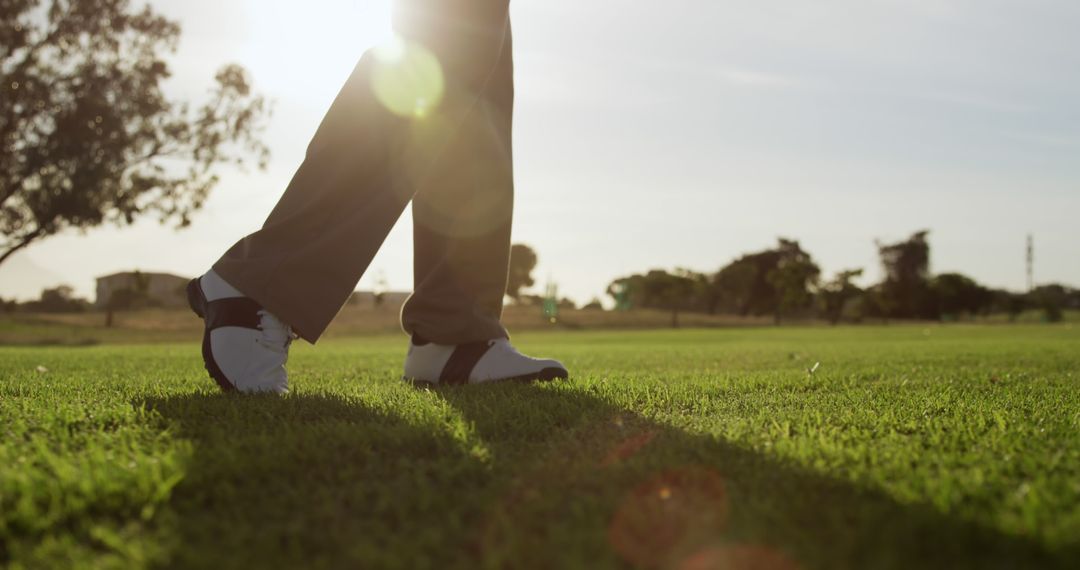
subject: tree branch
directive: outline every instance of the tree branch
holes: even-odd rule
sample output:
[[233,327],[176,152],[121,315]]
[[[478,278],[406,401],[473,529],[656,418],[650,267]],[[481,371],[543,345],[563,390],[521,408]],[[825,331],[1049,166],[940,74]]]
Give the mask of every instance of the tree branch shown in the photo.
[[[0,83],[7,84],[13,81],[22,79],[25,72],[36,60],[38,52],[45,46],[52,45],[61,34],[66,20],[62,15],[52,29],[39,41],[29,46],[24,58],[8,74],[0,74]],[[6,119],[0,134],[0,142],[5,141],[14,129],[19,117],[14,114],[14,106],[11,106],[11,113]],[[59,0],[53,0],[49,12],[57,5]],[[5,58],[15,53],[11,51]]]
[[25,236],[14,245],[5,250],[0,256],[0,265],[1,265],[16,252],[26,247],[41,236],[44,232],[43,228],[39,228],[30,233]]

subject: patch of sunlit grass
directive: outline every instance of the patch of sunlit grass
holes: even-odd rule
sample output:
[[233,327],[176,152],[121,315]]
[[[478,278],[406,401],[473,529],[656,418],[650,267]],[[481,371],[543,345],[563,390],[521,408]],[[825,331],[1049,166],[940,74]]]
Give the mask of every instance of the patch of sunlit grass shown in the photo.
[[574,373],[572,381],[539,386],[510,385],[424,391],[399,382],[404,343],[398,335],[332,340],[315,349],[298,345],[290,362],[294,391],[284,398],[220,396],[205,376],[195,344],[19,348],[0,348],[0,561],[11,567],[383,567],[796,568],[1069,567],[1080,552],[1080,490],[1075,475],[1080,469],[1080,331],[1062,326],[933,327],[884,327],[519,334],[514,340],[527,351],[562,357]]

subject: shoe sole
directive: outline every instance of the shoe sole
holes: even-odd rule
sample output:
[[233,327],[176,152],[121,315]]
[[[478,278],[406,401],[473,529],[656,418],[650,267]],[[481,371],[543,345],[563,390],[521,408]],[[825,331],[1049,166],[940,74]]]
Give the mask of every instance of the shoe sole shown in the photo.
[[[218,385],[223,392],[237,392],[236,387],[227,379],[212,355],[210,336],[211,332],[208,327],[204,327],[204,333],[202,343],[202,354],[205,367],[209,375]],[[190,307],[197,316],[205,321],[207,312],[207,301],[197,278],[190,281],[187,287],[187,296]]]
[[424,389],[432,389],[445,386],[454,387],[475,386],[482,385],[516,383],[521,384],[544,383],[559,380],[567,380],[569,376],[568,370],[552,367],[543,369],[538,372],[519,376],[487,381],[479,383],[451,384],[442,384],[438,382],[411,379],[403,377],[402,380],[413,385],[414,387]]

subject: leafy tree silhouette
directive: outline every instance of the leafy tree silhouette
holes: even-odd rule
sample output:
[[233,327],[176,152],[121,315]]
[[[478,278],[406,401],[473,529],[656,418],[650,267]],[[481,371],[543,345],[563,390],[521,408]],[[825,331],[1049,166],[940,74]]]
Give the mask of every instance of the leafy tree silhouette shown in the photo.
[[162,84],[171,75],[163,56],[175,51],[181,28],[147,6],[137,10],[129,0],[52,0],[44,7],[42,0],[10,0],[0,3],[0,232],[0,263],[31,243],[69,228],[90,228],[109,221],[126,225],[147,214],[157,214],[160,221],[186,226],[219,180],[215,168],[225,164],[242,166],[252,159],[264,168],[269,152],[258,136],[270,111],[266,100],[253,92],[245,69],[235,65],[224,66],[217,74],[208,100],[200,108],[167,99]]
[[927,238],[929,231],[924,230],[915,233],[907,240],[893,244],[884,244],[876,241],[885,276],[880,292],[882,305],[887,312],[886,317],[911,318],[933,316],[929,307],[931,294],[929,285],[930,273],[930,248]]
[[511,248],[509,269],[506,294],[517,302],[521,300],[522,289],[529,288],[535,284],[532,273],[538,262],[538,257],[536,253],[530,246],[523,244],[514,244]]

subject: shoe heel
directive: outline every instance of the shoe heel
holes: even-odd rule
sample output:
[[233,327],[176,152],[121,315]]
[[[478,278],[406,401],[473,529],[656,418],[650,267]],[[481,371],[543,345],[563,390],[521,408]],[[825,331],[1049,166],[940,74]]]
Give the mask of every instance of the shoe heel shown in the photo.
[[205,320],[206,308],[206,300],[200,286],[198,278],[190,280],[186,289],[189,305],[195,314]]

